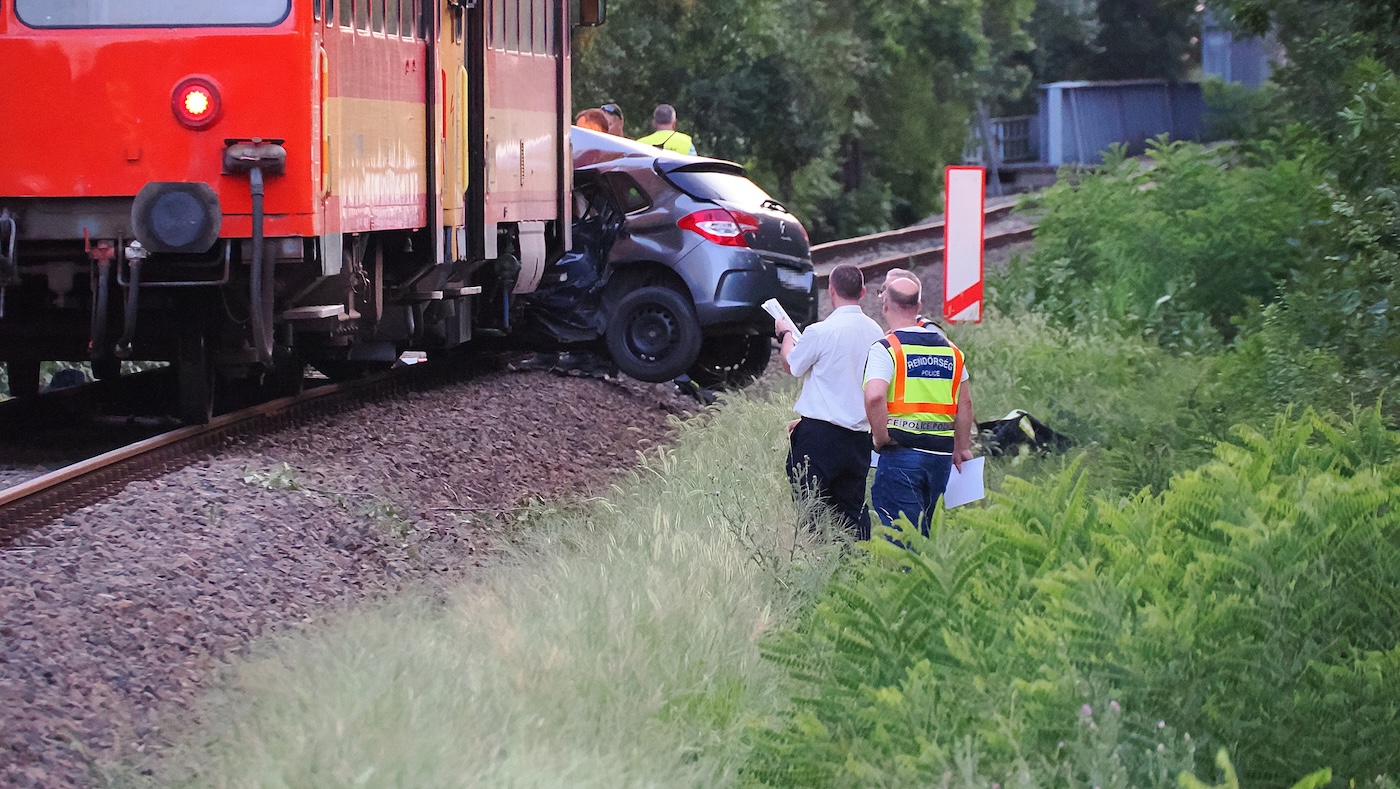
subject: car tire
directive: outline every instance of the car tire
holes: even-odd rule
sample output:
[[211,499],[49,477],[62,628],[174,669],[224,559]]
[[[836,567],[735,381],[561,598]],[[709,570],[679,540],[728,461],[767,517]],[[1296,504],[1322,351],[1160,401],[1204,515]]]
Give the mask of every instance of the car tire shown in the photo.
[[771,361],[773,350],[772,338],[767,335],[755,335],[735,336],[731,335],[707,338],[702,345],[699,356],[688,372],[691,379],[706,389],[735,389],[747,386],[763,374]]
[[606,343],[610,354],[620,370],[629,376],[642,381],[658,383],[671,380],[686,372],[696,361],[702,345],[702,332],[692,304],[687,297],[670,288],[662,286],[648,286],[632,291],[619,300],[610,317],[606,332]]

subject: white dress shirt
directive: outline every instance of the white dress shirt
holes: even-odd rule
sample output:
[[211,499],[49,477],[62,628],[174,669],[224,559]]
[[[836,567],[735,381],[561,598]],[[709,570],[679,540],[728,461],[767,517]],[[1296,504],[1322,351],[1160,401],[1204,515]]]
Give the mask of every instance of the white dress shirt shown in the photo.
[[870,431],[865,412],[862,380],[870,346],[884,336],[883,330],[856,305],[838,307],[824,320],[807,328],[789,353],[787,361],[793,376],[806,378],[793,410],[803,417],[825,421],[850,430]]

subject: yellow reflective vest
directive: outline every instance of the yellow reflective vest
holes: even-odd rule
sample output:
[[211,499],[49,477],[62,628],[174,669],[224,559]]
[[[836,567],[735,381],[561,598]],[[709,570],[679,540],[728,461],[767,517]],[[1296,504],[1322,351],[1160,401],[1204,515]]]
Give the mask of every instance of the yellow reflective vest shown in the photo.
[[695,155],[696,151],[691,136],[672,130],[659,130],[638,139],[637,142],[684,154]]
[[926,331],[894,331],[879,342],[890,353],[894,363],[894,373],[887,389],[890,437],[899,445],[932,451],[949,453],[953,451],[955,417],[964,365],[963,353],[938,333]]

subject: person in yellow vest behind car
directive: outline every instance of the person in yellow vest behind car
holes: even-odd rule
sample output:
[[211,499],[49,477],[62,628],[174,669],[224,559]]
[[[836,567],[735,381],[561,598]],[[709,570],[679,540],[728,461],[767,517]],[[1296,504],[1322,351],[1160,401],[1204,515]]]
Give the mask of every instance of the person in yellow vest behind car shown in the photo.
[[881,307],[890,333],[870,348],[864,379],[865,408],[879,460],[871,490],[871,502],[881,523],[888,526],[902,515],[927,535],[931,513],[946,487],[951,468],[971,459],[973,413],[970,386],[964,379],[964,354],[935,329],[918,325],[921,285],[908,279],[888,280],[881,294]]
[[637,142],[683,154],[696,155],[696,150],[691,137],[676,130],[676,113],[674,107],[668,104],[660,104],[655,109],[653,115],[654,132],[638,139]]

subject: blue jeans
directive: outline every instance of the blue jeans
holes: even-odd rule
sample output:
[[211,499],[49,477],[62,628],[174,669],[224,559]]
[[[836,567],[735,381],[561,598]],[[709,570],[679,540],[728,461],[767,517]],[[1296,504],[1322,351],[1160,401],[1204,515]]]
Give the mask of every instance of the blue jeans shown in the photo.
[[926,536],[929,534],[929,519],[937,501],[944,494],[951,468],[951,456],[930,453],[899,446],[888,446],[881,452],[871,491],[871,502],[881,523],[887,527],[902,514]]

